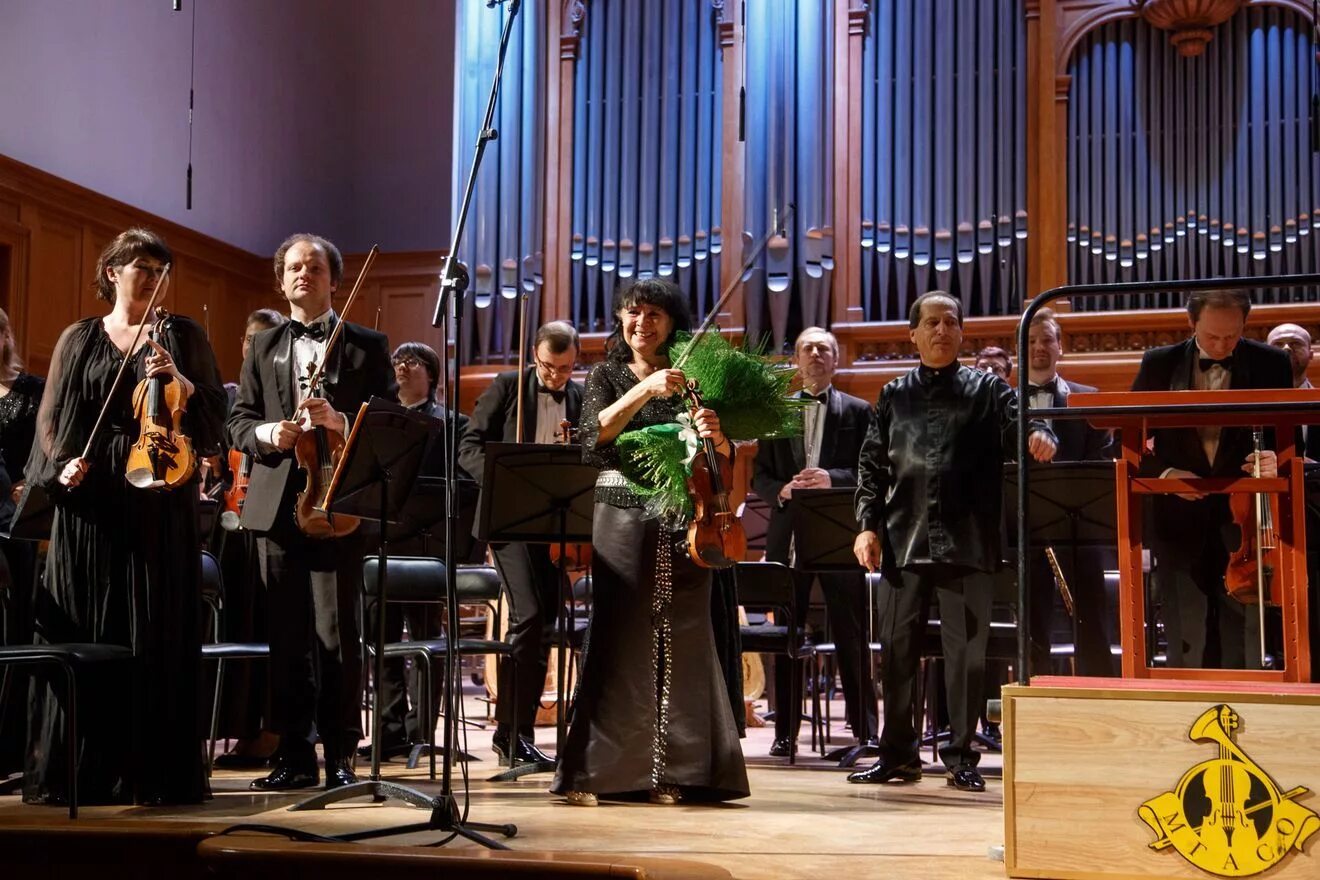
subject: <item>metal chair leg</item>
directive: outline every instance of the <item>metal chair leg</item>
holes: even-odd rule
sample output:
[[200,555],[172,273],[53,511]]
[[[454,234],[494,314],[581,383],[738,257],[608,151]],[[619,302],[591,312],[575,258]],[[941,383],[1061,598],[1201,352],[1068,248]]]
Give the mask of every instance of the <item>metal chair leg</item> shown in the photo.
[[218,719],[222,690],[225,664],[223,659],[217,659],[216,679],[210,723],[207,768],[207,776],[211,777],[213,772],[215,748],[218,734]]

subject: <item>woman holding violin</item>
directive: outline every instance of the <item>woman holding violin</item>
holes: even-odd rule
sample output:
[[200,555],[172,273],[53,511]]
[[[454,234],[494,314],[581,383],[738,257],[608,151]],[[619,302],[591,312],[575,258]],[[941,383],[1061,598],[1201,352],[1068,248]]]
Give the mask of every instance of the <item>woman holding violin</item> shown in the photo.
[[[129,229],[110,242],[96,263],[96,296],[113,304],[108,315],[83,319],[67,328],[56,343],[25,478],[54,501],[54,513],[46,575],[36,601],[36,633],[44,641],[108,643],[131,647],[137,659],[132,668],[90,668],[81,676],[79,798],[84,803],[197,803],[207,795],[199,707],[201,613],[197,478],[189,456],[213,454],[220,448],[226,396],[203,328],[185,316],[165,316],[150,307],[173,258],[163,239],[146,229]],[[33,686],[24,800],[29,803],[60,803],[68,799],[59,683]],[[131,459],[146,469],[131,480]]]
[[[594,805],[599,797],[649,797],[652,803],[672,804],[682,800],[729,800],[750,795],[737,729],[717,655],[711,620],[711,572],[688,559],[683,530],[645,513],[644,503],[621,473],[621,455],[614,442],[625,431],[674,422],[687,408],[682,397],[687,383],[682,371],[671,367],[670,352],[677,332],[691,329],[687,300],[676,285],[652,278],[619,289],[612,304],[617,323],[607,346],[607,359],[593,368],[587,380],[580,432],[586,462],[599,468],[593,525],[593,609],[584,662],[569,731],[552,791],[563,794],[574,805]],[[691,413],[692,427],[719,452],[731,457],[732,445],[722,432],[717,412],[701,406]]]

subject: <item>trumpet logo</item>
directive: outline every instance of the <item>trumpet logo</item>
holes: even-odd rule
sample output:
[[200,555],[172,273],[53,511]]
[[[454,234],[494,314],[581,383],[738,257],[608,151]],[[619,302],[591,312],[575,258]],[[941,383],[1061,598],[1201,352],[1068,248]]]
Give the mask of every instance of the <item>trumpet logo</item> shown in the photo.
[[1250,877],[1278,865],[1293,849],[1301,853],[1304,843],[1320,826],[1320,817],[1294,800],[1309,790],[1302,785],[1285,791],[1239,747],[1232,737],[1241,720],[1230,706],[1222,704],[1206,710],[1192,726],[1188,734],[1190,741],[1217,745],[1218,756],[1195,765],[1185,773],[1174,788],[1143,803],[1137,812],[1158,838],[1148,846],[1157,852],[1172,846],[1185,860],[1206,872],[1223,877]]

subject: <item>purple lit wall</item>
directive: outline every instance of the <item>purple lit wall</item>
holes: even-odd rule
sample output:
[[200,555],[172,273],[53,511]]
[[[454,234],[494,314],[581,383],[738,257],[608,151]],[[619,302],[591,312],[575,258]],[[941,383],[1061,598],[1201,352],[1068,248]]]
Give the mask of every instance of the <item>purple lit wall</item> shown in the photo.
[[[173,13],[169,0],[43,2],[0,0],[0,153],[258,254],[267,254],[291,230],[315,230],[336,240],[347,251],[361,251],[378,241],[387,252],[442,246],[449,227],[452,97],[452,0],[377,0],[183,0],[184,11]],[[196,14],[196,107],[193,136],[193,211],[185,208],[190,38]]]

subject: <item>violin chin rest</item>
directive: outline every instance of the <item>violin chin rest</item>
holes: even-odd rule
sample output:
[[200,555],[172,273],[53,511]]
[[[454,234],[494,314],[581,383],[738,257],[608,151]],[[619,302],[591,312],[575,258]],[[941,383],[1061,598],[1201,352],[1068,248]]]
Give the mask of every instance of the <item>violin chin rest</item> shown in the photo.
[[156,479],[150,469],[141,468],[137,468],[126,473],[126,479],[132,486],[142,489],[156,489],[165,487],[165,482]]

